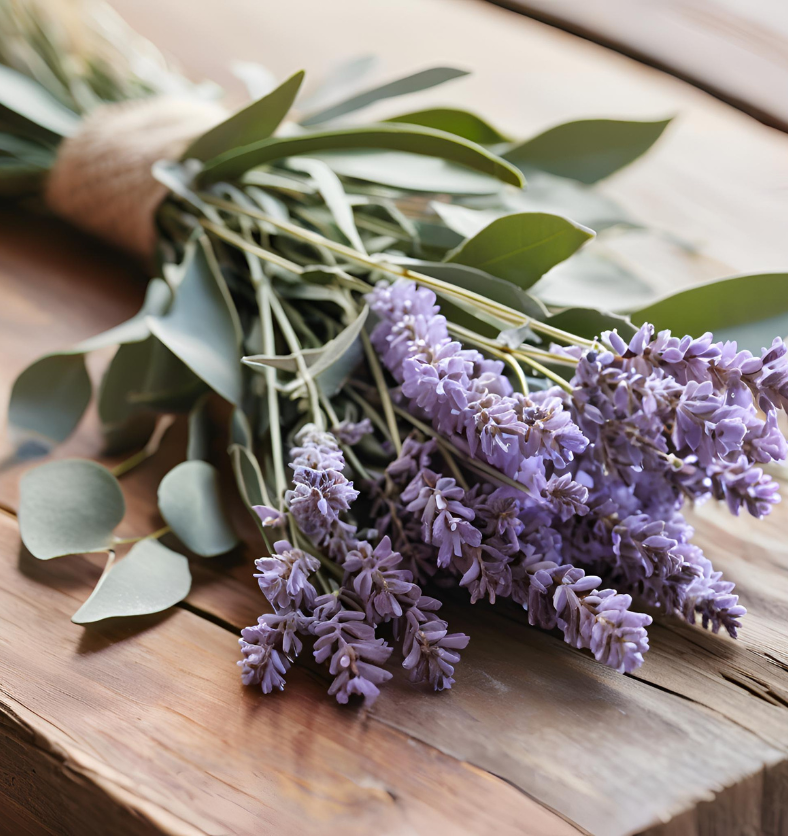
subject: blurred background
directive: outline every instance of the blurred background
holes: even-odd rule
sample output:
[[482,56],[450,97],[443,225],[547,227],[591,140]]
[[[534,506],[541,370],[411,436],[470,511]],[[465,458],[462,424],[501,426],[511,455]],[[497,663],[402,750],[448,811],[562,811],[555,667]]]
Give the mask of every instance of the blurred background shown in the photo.
[[[442,103],[481,111],[505,132],[524,137],[563,121],[587,117],[644,118],[677,117],[655,148],[643,159],[599,187],[657,233],[632,231],[609,241],[625,268],[660,291],[726,275],[784,270],[788,259],[785,225],[788,220],[788,139],[782,131],[788,123],[788,4],[779,0],[602,0],[501,0],[500,6],[478,0],[289,0],[285,3],[257,0],[110,0],[113,8],[193,77],[217,80],[238,102],[246,95],[238,74],[238,62],[260,63],[279,81],[297,69],[307,69],[306,93],[339,61],[355,55],[376,55],[377,65],[359,85],[395,78],[409,71],[444,63],[473,71],[472,76],[408,98],[412,110]],[[365,119],[397,113],[401,104],[381,102],[364,113]]]

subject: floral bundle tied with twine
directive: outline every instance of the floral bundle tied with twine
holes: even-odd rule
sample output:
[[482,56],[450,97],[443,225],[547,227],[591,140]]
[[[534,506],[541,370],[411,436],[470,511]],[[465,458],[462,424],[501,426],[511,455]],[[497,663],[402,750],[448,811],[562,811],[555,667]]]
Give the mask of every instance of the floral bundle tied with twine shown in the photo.
[[[309,651],[330,676],[329,694],[344,703],[355,695],[370,704],[395,671],[438,691],[452,686],[470,636],[448,625],[436,594],[505,606],[617,671],[631,672],[644,662],[652,612],[736,635],[745,608],[696,543],[683,510],[709,496],[760,518],[780,497],[767,465],[787,457],[777,415],[788,405],[788,350],[762,323],[786,305],[785,276],[756,276],[720,281],[659,299],[611,258],[610,236],[624,233],[630,220],[595,184],[646,152],[668,123],[586,120],[558,125],[531,139],[515,140],[478,115],[452,106],[405,112],[370,125],[355,115],[375,101],[437,86],[467,73],[439,66],[378,86],[363,81],[373,62],[358,58],[304,98],[301,72],[274,87],[262,67],[242,66],[258,97],[232,116],[200,87],[172,73],[105,8],[79,43],[36,13],[5,1],[0,47],[1,187],[9,197],[44,200],[49,209],[155,268],[141,311],[125,324],[31,364],[15,381],[8,418],[21,449],[46,451],[72,434],[93,394],[84,355],[103,346],[118,346],[97,392],[98,410],[109,451],[134,451],[114,471],[85,460],[54,460],[28,472],[21,481],[20,526],[26,547],[40,560],[84,552],[107,552],[107,569],[73,619],[77,624],[160,611],[189,596],[189,553],[214,558],[239,546],[229,507],[245,504],[257,528],[255,577],[263,594],[259,622],[240,631],[242,678],[266,692],[282,688],[294,658]],[[176,414],[188,414],[188,456],[163,478],[157,491],[163,529],[123,540],[113,534],[125,511],[120,477],[153,454]],[[227,450],[236,488],[230,495],[212,457],[212,437]],[[587,277],[594,267],[617,291],[606,299]],[[221,402],[229,406],[227,428],[215,425]],[[762,307],[738,304],[744,294]],[[49,61],[46,77],[32,70]]]

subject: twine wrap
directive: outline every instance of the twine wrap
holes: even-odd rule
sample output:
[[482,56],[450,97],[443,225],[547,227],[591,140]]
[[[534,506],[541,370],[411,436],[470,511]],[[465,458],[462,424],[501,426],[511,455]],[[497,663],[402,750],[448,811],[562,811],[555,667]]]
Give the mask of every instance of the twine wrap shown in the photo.
[[146,260],[154,255],[157,235],[155,215],[168,190],[151,175],[151,167],[160,159],[178,160],[193,139],[226,118],[225,110],[217,103],[165,97],[152,97],[98,107],[83,121],[77,134],[62,141],[46,184],[45,199],[52,211],[77,226]]

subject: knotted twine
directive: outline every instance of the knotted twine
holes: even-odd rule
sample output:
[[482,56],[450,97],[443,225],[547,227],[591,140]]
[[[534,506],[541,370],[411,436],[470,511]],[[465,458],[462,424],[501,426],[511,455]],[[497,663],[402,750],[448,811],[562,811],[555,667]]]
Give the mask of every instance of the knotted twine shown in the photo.
[[157,160],[178,160],[193,139],[224,119],[227,113],[217,103],[161,96],[102,105],[84,119],[77,133],[61,143],[45,188],[45,199],[50,209],[73,224],[148,261],[155,253],[157,235],[155,213],[169,190],[152,176],[152,166]]

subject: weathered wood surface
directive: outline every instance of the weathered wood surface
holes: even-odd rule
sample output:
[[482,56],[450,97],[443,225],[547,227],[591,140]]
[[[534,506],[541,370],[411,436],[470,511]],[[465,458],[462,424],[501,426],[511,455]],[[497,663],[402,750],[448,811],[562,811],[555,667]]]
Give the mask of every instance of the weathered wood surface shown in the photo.
[[[395,679],[370,715],[330,705],[320,673],[295,666],[285,694],[264,698],[238,683],[234,630],[254,619],[263,605],[250,573],[257,542],[223,559],[192,561],[197,582],[185,606],[151,619],[81,628],[68,621],[101,571],[96,559],[68,558],[39,564],[21,549],[13,515],[19,466],[0,472],[0,504],[11,514],[0,519],[0,810],[0,833],[149,833],[384,832],[595,834],[788,834],[788,544],[788,507],[760,525],[704,509],[697,522],[701,541],[720,568],[736,581],[750,611],[739,644],[671,621],[654,625],[647,664],[633,677],[619,677],[551,636],[526,627],[516,610],[450,605],[451,624],[472,634],[454,692],[434,696]],[[115,0],[134,25],[172,50],[196,71],[210,74],[230,57],[262,59],[282,75],[300,60],[321,70],[336,53],[317,37],[341,20],[347,40],[381,51],[391,72],[443,60],[477,66],[479,78],[447,99],[484,109],[506,127],[519,131],[594,112],[654,114],[659,105],[688,112],[657,153],[617,179],[616,189],[640,215],[680,207],[693,235],[701,233],[709,211],[748,227],[751,239],[730,247],[731,225],[708,235],[702,258],[688,260],[660,250],[659,271],[675,266],[674,284],[737,270],[785,267],[751,178],[785,173],[788,141],[679,83],[597,48],[489,6],[462,2],[400,2],[397,15],[380,24],[380,7],[358,2],[284,4],[280,9],[228,3],[218,33],[208,3],[189,3],[193,28],[186,39],[150,0]],[[54,223],[3,212],[0,228],[0,402],[18,370],[44,350],[65,346],[127,317],[141,300],[142,286],[124,260]],[[154,487],[179,454],[183,428],[176,424],[158,456],[122,479],[129,506],[122,534],[141,534],[159,527]],[[56,455],[101,455],[91,415]],[[741,174],[744,197],[712,191],[726,165]],[[405,42],[408,15],[445,33],[431,53],[419,51],[431,41],[417,29]],[[728,150],[701,155],[704,138],[684,135],[722,130]],[[503,77],[524,82],[508,108],[498,87]],[[200,46],[221,36],[227,42],[213,53]],[[693,180],[674,195],[680,175],[692,170]],[[293,17],[302,23],[296,38],[284,24]],[[531,83],[537,70],[546,95]],[[185,12],[185,0],[167,7]]]
[[497,4],[512,9],[608,46],[680,77],[751,114],[766,124],[788,131],[788,14],[783,0],[617,0],[597,0],[591,3],[580,0],[491,0]]

